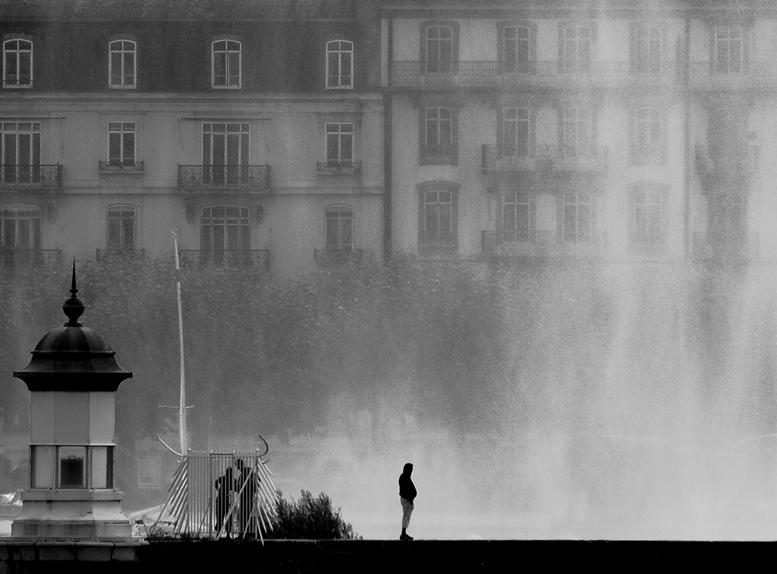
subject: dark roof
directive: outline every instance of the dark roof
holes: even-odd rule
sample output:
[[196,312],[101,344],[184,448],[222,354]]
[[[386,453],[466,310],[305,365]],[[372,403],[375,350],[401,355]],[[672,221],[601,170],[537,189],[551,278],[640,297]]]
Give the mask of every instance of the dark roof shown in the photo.
[[0,0],[0,18],[18,20],[75,19],[102,20],[286,20],[349,19],[354,17],[356,2],[366,0]]

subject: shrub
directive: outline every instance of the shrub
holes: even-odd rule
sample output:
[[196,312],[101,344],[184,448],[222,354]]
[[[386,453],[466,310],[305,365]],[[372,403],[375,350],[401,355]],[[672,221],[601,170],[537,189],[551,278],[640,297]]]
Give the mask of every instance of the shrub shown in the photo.
[[330,497],[323,493],[314,498],[309,491],[302,490],[300,499],[288,501],[282,498],[282,493],[278,491],[277,517],[273,524],[273,529],[267,533],[266,538],[281,539],[362,539],[353,530],[353,526],[342,519],[339,508],[334,511]]

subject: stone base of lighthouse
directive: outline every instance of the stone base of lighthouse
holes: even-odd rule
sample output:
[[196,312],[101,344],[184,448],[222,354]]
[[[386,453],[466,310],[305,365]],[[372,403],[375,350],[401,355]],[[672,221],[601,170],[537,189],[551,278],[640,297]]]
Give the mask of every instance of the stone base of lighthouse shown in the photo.
[[70,490],[28,489],[22,493],[23,511],[13,522],[11,528],[11,536],[15,538],[57,539],[70,540],[107,540],[126,539],[131,537],[132,525],[121,509],[122,492],[113,489],[99,490]]

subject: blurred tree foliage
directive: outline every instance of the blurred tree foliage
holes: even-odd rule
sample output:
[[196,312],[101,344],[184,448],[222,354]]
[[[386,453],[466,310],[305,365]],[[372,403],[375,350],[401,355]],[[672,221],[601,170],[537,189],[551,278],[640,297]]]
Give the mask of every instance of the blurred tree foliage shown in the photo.
[[277,506],[277,516],[270,531],[264,534],[264,538],[273,539],[347,540],[362,539],[359,535],[355,533],[351,524],[344,521],[341,516],[339,509],[335,510],[328,495],[321,493],[315,498],[309,491],[302,490],[300,498],[296,500],[284,500],[280,491]]

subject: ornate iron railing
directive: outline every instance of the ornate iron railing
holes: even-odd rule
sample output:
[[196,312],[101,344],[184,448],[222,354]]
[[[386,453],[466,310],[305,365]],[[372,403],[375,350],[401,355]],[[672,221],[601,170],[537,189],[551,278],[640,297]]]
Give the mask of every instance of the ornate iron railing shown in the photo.
[[592,62],[583,67],[573,67],[562,61],[538,61],[521,64],[510,64],[494,61],[465,61],[453,62],[446,66],[432,66],[422,61],[392,61],[390,85],[394,87],[404,87],[431,88],[449,86],[539,86],[544,87],[576,85],[587,85],[593,87],[668,86],[674,83],[677,77],[675,64],[671,62],[658,62],[641,69],[627,61]]
[[21,268],[60,264],[61,262],[61,251],[58,249],[35,249],[20,247],[0,247],[0,268]]
[[212,265],[220,267],[248,267],[255,266],[269,270],[269,261],[270,255],[269,250],[180,250],[179,254],[181,258],[181,262],[184,267],[198,265]]
[[542,145],[530,146],[521,150],[515,147],[492,145],[482,145],[482,171],[487,172],[498,172],[535,171],[545,169],[551,170],[604,171],[607,167],[607,148],[602,146],[589,146],[580,148],[576,147],[559,145]]
[[145,249],[98,249],[96,251],[96,260],[115,259],[123,259],[140,258],[145,257]]
[[186,192],[219,191],[224,192],[237,192],[261,194],[267,194],[271,193],[270,165],[228,165],[218,166],[196,165],[178,165],[178,190]]
[[62,185],[62,166],[58,164],[50,165],[25,165],[5,164],[0,167],[0,189],[5,191],[22,189],[27,190],[60,190]]

